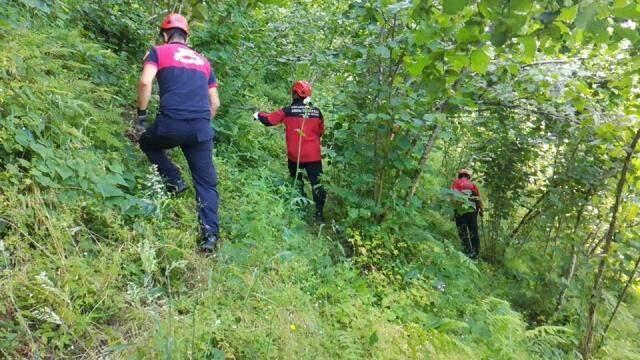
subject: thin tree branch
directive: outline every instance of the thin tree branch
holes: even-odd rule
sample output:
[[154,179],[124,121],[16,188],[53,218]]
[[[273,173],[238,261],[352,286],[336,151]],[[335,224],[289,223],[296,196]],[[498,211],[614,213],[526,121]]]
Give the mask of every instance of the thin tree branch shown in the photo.
[[624,161],[622,171],[616,188],[615,197],[615,201],[611,209],[611,218],[608,230],[605,236],[605,244],[602,253],[597,272],[595,276],[590,298],[589,303],[587,328],[583,339],[581,352],[583,357],[587,359],[591,357],[596,323],[598,303],[601,293],[601,289],[609,253],[613,239],[617,223],[618,213],[622,199],[623,190],[626,184],[626,179],[630,164],[640,137],[640,127],[633,138]]
[[616,314],[626,294],[629,287],[633,282],[635,278],[637,271],[640,266],[640,255],[636,261],[633,269],[625,285],[618,298],[617,302],[605,328],[604,328],[602,337],[605,337]]
[[515,237],[520,231],[529,221],[531,219],[536,217],[541,211],[538,207],[548,195],[550,191],[547,189],[536,201],[529,209],[527,213],[523,217],[516,227],[511,233],[511,237]]
[[581,62],[585,60],[587,60],[583,58],[579,58],[575,59],[558,59],[541,61],[523,65],[522,68],[534,67],[535,66],[547,65],[564,64],[576,62]]

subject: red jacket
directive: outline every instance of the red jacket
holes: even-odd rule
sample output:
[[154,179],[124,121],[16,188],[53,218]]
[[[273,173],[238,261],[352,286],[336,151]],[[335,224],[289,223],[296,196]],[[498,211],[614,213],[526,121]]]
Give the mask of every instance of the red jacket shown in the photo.
[[287,153],[289,161],[302,163],[313,162],[317,162],[322,160],[321,147],[321,138],[324,132],[324,127],[323,116],[320,110],[310,104],[308,107],[302,103],[302,99],[293,102],[290,106],[283,108],[271,113],[259,112],[258,118],[265,126],[275,126],[282,122],[285,126],[287,149]]
[[464,178],[460,178],[455,180],[452,185],[451,189],[459,192],[464,194],[468,196],[474,196],[478,197],[480,195],[477,186],[468,179]]
[[[466,178],[461,178],[455,180],[451,186],[451,189],[458,192],[463,194],[469,197],[471,201],[476,204],[476,210],[482,209],[482,203],[480,199],[480,193],[478,187],[472,182]],[[457,213],[461,214],[474,209],[468,209],[462,204],[457,204],[456,209]]]

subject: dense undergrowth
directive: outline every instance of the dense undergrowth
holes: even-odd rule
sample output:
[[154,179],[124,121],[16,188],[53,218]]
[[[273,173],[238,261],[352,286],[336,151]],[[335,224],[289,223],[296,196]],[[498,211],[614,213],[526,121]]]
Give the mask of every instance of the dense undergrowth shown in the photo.
[[[538,275],[526,266],[526,248],[519,260],[507,256],[507,265],[471,262],[457,250],[457,238],[441,193],[449,179],[441,169],[425,175],[419,199],[399,210],[383,214],[384,221],[377,221],[366,199],[362,208],[353,207],[355,190],[344,187],[343,162],[335,158],[337,171],[330,166],[326,177],[334,194],[328,205],[331,221],[324,225],[309,223],[304,204],[288,186],[280,132],[258,126],[249,119],[252,108],[273,108],[285,104],[290,80],[300,76],[317,78],[318,105],[332,112],[344,98],[328,71],[339,64],[330,61],[321,73],[312,66],[335,55],[319,52],[306,59],[286,58],[287,50],[318,50],[319,41],[293,32],[309,21],[327,15],[317,11],[292,20],[276,5],[221,3],[211,7],[210,26],[195,24],[193,45],[217,63],[223,107],[215,122],[217,133],[216,164],[220,175],[222,247],[215,259],[196,254],[197,229],[192,190],[179,198],[169,197],[140,151],[125,138],[142,47],[151,45],[143,40],[154,33],[153,24],[139,22],[150,12],[137,2],[98,4],[70,1],[50,6],[37,1],[1,1],[0,64],[0,306],[0,357],[15,358],[306,358],[311,359],[400,358],[481,359],[578,358],[579,321],[544,322],[528,311],[532,296],[521,283]],[[637,358],[637,340],[627,336],[638,332],[638,290],[631,294],[601,353],[608,358]],[[429,162],[434,169],[447,160],[441,151]],[[186,173],[186,164],[177,151],[173,155]],[[253,26],[262,26],[263,33],[246,33]],[[333,26],[341,22],[338,16],[326,20]],[[345,133],[333,132],[328,137],[339,140]],[[300,62],[292,71],[290,61]]]

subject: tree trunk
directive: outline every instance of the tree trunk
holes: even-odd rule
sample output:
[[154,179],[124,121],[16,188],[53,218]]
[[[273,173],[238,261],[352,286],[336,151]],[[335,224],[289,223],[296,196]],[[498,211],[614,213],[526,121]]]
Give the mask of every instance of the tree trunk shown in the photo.
[[407,197],[407,202],[415,195],[423,169],[423,168],[426,163],[433,148],[435,141],[439,135],[440,129],[440,125],[436,125],[428,141],[425,145],[421,158],[418,165],[418,169],[414,178],[412,186],[410,191]]
[[[441,124],[436,124],[436,125],[429,139],[423,149],[422,155],[418,165],[418,168],[412,182],[412,186],[406,197],[407,205],[416,192],[422,175],[424,166],[426,163],[432,150],[436,140],[441,130]],[[436,108],[436,113],[445,114],[451,97],[446,97]],[[461,80],[466,72],[464,70],[453,84],[452,87],[452,92],[456,92]]]
[[640,138],[640,129],[638,129],[631,143],[624,161],[622,170],[617,185],[615,196],[615,202],[611,210],[611,218],[607,232],[605,236],[605,243],[602,252],[602,256],[594,280],[589,303],[587,328],[583,339],[581,352],[584,359],[589,359],[592,354],[593,342],[597,317],[598,302],[601,294],[601,289],[609,253],[615,232],[618,214],[628,171],[635,149]]
[[576,247],[572,244],[571,249],[572,256],[571,263],[569,269],[565,278],[565,284],[562,285],[562,288],[558,296],[556,303],[556,307],[554,313],[557,313],[564,303],[565,299],[565,295],[574,277],[577,264],[577,252]]
[[[553,314],[557,313],[564,303],[565,297],[566,292],[570,286],[576,271],[577,266],[578,252],[578,248],[575,244],[571,244],[569,251],[571,255],[571,262],[565,277],[565,283],[563,284],[556,301],[556,306]],[[576,233],[578,228],[581,223],[585,208],[585,205],[589,200],[592,195],[588,194],[585,197],[585,202],[580,208],[578,212],[574,226],[573,232]]]

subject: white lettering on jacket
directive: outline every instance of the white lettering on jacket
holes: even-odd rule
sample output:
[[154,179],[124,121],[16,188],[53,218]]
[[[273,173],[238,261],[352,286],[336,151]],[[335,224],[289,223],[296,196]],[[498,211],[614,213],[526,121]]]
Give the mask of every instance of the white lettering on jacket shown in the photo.
[[174,55],[174,59],[179,62],[187,64],[204,65],[205,63],[203,58],[193,50],[186,48],[179,48]]

